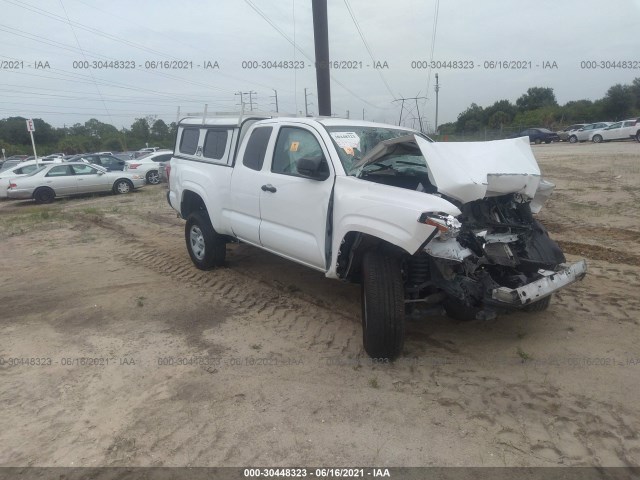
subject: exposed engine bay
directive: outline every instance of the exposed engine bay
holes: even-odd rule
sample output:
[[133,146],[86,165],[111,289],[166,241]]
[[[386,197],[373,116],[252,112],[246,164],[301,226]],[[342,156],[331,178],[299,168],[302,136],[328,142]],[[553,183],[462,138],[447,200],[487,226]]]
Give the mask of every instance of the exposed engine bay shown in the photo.
[[481,179],[480,169],[471,157],[462,159],[469,164],[469,189],[465,190],[462,182],[456,183],[444,175],[442,165],[435,167],[426,160],[425,148],[418,146],[424,139],[403,137],[382,142],[355,164],[359,178],[377,183],[423,192],[446,199],[460,210],[461,214],[454,217],[441,212],[425,212],[418,221],[437,227],[431,238],[427,239],[423,249],[410,256],[406,254],[403,267],[407,310],[419,302],[433,303],[442,302],[448,313],[461,319],[492,318],[501,310],[521,308],[544,309],[548,304],[548,297],[556,290],[583,277],[586,271],[586,262],[568,265],[560,247],[549,236],[543,225],[533,217],[532,210],[537,212],[551,192],[553,185],[542,180],[536,164],[530,165],[526,150],[521,150],[525,173],[510,171],[484,174],[484,184],[472,180],[474,175]]

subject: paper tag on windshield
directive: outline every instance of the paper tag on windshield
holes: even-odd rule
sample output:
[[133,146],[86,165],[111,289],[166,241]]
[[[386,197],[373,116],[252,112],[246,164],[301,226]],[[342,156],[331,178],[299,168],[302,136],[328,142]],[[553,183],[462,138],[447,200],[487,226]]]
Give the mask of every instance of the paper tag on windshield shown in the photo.
[[331,136],[339,147],[345,149],[346,147],[355,148],[360,150],[360,137],[354,132],[331,132],[330,134]]
[[299,142],[295,141],[291,143],[290,147],[290,151],[293,152],[298,152]]

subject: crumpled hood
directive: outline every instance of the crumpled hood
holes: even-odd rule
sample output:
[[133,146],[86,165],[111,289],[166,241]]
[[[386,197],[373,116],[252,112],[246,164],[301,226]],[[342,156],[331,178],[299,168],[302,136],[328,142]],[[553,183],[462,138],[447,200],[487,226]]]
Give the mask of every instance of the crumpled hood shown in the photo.
[[416,135],[416,142],[426,160],[430,179],[439,192],[465,203],[482,198],[510,193],[520,193],[533,199],[541,179],[540,170],[532,151],[527,137],[483,142],[454,142],[432,143]]
[[534,197],[541,179],[540,169],[530,147],[528,137],[484,142],[452,142],[432,143],[417,135],[410,135],[381,142],[354,166],[361,167],[374,162],[399,147],[404,147],[409,150],[419,148],[426,161],[429,179],[439,192],[464,203],[488,197],[512,193],[520,193],[530,198]]

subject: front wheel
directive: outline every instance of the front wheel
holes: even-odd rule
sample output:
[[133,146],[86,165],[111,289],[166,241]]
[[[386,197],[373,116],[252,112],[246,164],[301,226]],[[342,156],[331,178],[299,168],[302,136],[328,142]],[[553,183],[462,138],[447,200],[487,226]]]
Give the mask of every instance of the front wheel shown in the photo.
[[596,143],[601,143],[603,141],[603,137],[600,135],[594,135],[592,139],[593,142]]
[[223,237],[216,232],[212,226],[206,211],[197,211],[188,216],[185,228],[185,238],[187,249],[192,261],[196,267],[202,270],[207,270],[224,264],[226,253],[226,243]]
[[640,142],[640,131],[637,132],[635,137],[636,141]]
[[365,253],[362,265],[362,320],[364,349],[370,357],[393,360],[401,354],[404,342],[404,319],[405,315],[403,282],[400,262],[398,258],[373,250]]

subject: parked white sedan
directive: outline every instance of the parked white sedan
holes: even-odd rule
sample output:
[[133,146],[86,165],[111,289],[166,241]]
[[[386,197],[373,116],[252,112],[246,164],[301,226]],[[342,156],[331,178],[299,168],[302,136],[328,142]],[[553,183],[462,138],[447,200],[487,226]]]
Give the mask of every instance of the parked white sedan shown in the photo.
[[621,140],[630,140],[640,134],[640,127],[635,119],[631,119],[614,123],[603,129],[596,131],[590,135],[590,139],[595,143],[600,143],[604,141]]
[[612,124],[610,122],[599,122],[595,123],[589,124],[577,130],[571,131],[569,135],[568,141],[571,143],[584,142],[591,139],[591,135],[597,131],[605,128]]
[[159,151],[151,153],[143,157],[133,160],[126,161],[124,169],[125,172],[136,173],[143,175],[147,182],[154,185],[160,183],[159,170],[159,163],[169,161],[173,155],[173,150],[159,150]]
[[10,180],[7,197],[13,199],[35,199],[37,203],[52,203],[56,197],[60,197],[97,192],[112,192],[118,194],[130,193],[134,188],[142,187],[145,183],[144,177],[140,175],[117,171],[109,171],[100,167],[79,162],[46,165],[28,175]]

